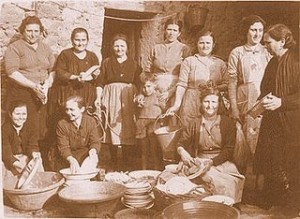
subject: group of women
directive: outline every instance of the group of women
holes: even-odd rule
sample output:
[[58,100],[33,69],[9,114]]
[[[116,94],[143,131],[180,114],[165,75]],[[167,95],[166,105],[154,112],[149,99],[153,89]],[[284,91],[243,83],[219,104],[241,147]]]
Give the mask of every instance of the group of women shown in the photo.
[[[236,132],[235,121],[242,124],[248,145],[255,156],[254,165],[256,172],[264,175],[266,196],[272,204],[286,197],[293,197],[294,203],[299,203],[300,182],[299,175],[300,168],[297,162],[300,157],[299,147],[300,125],[299,116],[299,52],[289,28],[282,24],[273,25],[265,32],[265,22],[260,16],[252,15],[243,19],[242,31],[246,38],[245,44],[233,49],[229,56],[227,64],[213,53],[216,47],[216,39],[211,31],[200,31],[197,40],[198,53],[192,55],[188,46],[179,41],[183,23],[175,19],[169,19],[165,24],[165,41],[155,45],[151,51],[146,65],[143,70],[134,59],[128,56],[128,41],[126,35],[118,34],[112,38],[113,55],[103,61],[101,65],[94,53],[86,49],[89,39],[88,32],[83,28],[75,28],[70,36],[73,47],[62,51],[56,60],[50,48],[39,39],[45,29],[37,16],[30,16],[24,19],[19,29],[23,37],[17,41],[9,45],[5,54],[5,65],[10,84],[7,101],[9,118],[3,127],[3,138],[2,157],[7,168],[18,167],[21,162],[24,167],[23,159],[16,155],[23,154],[30,158],[36,155],[39,150],[39,146],[49,132],[55,133],[56,124],[65,115],[64,104],[70,96],[81,96],[87,106],[105,110],[104,129],[102,143],[110,145],[112,157],[116,156],[116,148],[133,146],[136,142],[136,105],[143,106],[146,97],[142,92],[141,75],[153,75],[158,100],[165,103],[163,111],[167,115],[179,114],[185,128],[178,143],[178,152],[184,162],[192,162],[192,157],[205,158],[207,173],[212,172],[213,179],[217,172],[230,176],[229,184],[222,182],[220,184],[229,186],[226,191],[231,190],[237,176],[242,178],[232,161],[233,153],[236,142]],[[263,115],[253,118],[248,114],[258,99],[262,99]],[[34,135],[21,134],[26,128],[29,123]],[[231,196],[240,201],[240,191],[232,190]],[[225,106],[224,99],[227,93],[230,104],[230,111]],[[219,176],[227,182],[226,177]],[[261,45],[262,37],[265,45]],[[23,117],[18,113],[21,109]]]

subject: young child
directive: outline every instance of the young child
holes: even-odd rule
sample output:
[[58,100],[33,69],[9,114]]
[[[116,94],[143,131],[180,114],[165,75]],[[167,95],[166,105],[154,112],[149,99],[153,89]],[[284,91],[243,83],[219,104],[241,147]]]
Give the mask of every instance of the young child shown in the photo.
[[155,79],[153,74],[141,74],[141,80],[143,84],[142,90],[144,97],[143,101],[137,102],[138,106],[138,119],[136,124],[137,128],[136,136],[138,145],[140,145],[142,150],[142,169],[152,169],[161,170],[162,166],[162,152],[154,134],[154,123],[158,116],[160,116],[165,109],[165,103],[158,100],[159,93],[156,89]]

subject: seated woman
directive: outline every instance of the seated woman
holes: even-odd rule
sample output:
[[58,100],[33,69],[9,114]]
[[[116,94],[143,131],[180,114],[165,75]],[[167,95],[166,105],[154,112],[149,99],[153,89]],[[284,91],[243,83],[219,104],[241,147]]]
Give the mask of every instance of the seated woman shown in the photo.
[[179,141],[177,150],[183,162],[189,164],[195,160],[192,157],[197,157],[205,164],[204,173],[201,179],[205,181],[209,180],[213,183],[216,190],[216,194],[229,196],[234,199],[235,203],[240,202],[242,194],[244,182],[244,176],[239,173],[236,167],[232,162],[236,136],[236,127],[234,122],[230,118],[218,114],[219,103],[220,101],[219,91],[212,86],[205,86],[201,91],[201,113],[202,117],[197,120],[190,122],[183,133]]
[[56,131],[57,135],[57,141],[59,153],[61,157],[60,161],[61,167],[65,167],[69,166],[72,174],[79,172],[82,164],[85,159],[89,156],[92,162],[91,166],[96,167],[98,162],[98,155],[100,148],[100,138],[97,127],[96,122],[94,118],[84,114],[85,109],[84,104],[83,98],[78,96],[72,96],[66,99],[65,106],[65,111],[68,117],[59,121],[57,127]]
[[[3,174],[7,176],[10,172],[14,175],[17,175],[21,173],[26,166],[30,159],[38,157],[41,159],[41,155],[39,151],[38,140],[39,136],[37,131],[33,123],[27,122],[27,107],[25,103],[18,101],[11,103],[8,108],[9,117],[2,126],[2,160],[5,166]],[[43,171],[43,167],[40,167],[40,170]]]

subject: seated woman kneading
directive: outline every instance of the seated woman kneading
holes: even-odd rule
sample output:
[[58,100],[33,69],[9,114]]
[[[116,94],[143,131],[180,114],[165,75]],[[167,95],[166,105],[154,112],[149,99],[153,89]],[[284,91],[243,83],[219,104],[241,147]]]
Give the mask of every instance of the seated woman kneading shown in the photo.
[[233,154],[236,138],[236,127],[234,122],[229,117],[218,114],[219,103],[220,99],[219,95],[219,91],[212,86],[205,86],[201,91],[201,118],[190,123],[189,124],[184,131],[179,141],[177,150],[180,155],[183,162],[189,164],[189,166],[196,161],[192,157],[197,157],[204,163],[205,167],[203,171],[202,180],[206,181],[211,180],[215,187],[216,194],[229,196],[234,199],[235,203],[240,202],[242,194],[244,182],[244,176],[239,173],[236,167],[232,162]]

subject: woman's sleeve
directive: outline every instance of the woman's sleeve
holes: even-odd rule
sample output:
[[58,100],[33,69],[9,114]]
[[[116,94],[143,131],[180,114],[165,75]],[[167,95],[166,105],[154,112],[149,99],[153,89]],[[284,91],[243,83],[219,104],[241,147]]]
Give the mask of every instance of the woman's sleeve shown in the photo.
[[177,86],[181,86],[185,88],[188,86],[189,75],[191,72],[191,66],[190,59],[185,59],[182,63],[180,69],[179,79],[177,85]]
[[98,130],[96,123],[97,122],[93,119],[95,118],[91,118],[90,123],[89,121],[90,129],[90,134],[89,139],[90,149],[93,148],[95,148],[98,154],[100,151],[101,145],[100,138]]
[[11,75],[14,72],[19,70],[20,64],[20,57],[19,52],[16,47],[13,46],[13,45],[9,45],[5,53],[4,59],[5,63],[5,71],[7,75]]
[[221,82],[218,86],[219,91],[226,91],[228,90],[229,76],[227,71],[227,67],[226,63],[222,61],[221,64],[221,70],[220,68],[221,74],[221,78],[222,78]]
[[35,127],[31,126],[29,127],[25,127],[29,129],[28,136],[27,135],[28,141],[26,147],[26,155],[31,156],[32,152],[39,152],[40,150],[38,142],[39,138],[39,130]]
[[50,72],[54,71],[54,70],[56,59],[56,58],[53,53],[52,49],[48,46],[46,44],[46,47],[48,51],[48,55],[49,65],[50,63],[48,70],[47,68],[48,72]]
[[91,54],[92,66],[97,65],[99,65],[99,60],[97,56],[94,52],[91,52]]
[[231,106],[233,110],[237,110],[237,91],[238,73],[238,55],[236,50],[234,50],[230,53],[228,61],[228,70],[227,68],[229,82],[228,87],[228,93]]
[[69,136],[67,128],[63,123],[63,120],[61,120],[58,124],[56,131],[57,139],[57,146],[59,150],[61,156],[65,159],[69,156],[72,156],[71,148],[69,140]]
[[290,73],[289,71],[290,76],[289,81],[286,86],[290,86],[293,87],[293,93],[290,94],[286,96],[282,97],[282,101],[280,109],[282,111],[299,110],[300,108],[300,83],[299,60],[299,56],[295,56],[297,57],[296,60],[293,60],[292,65],[289,69],[290,69]]
[[235,147],[236,137],[236,127],[233,121],[229,118],[225,117],[220,117],[222,118],[220,126],[221,130],[222,142],[222,146],[223,146],[219,155],[212,159],[213,161],[214,166],[217,166],[227,161],[232,161],[234,148]]
[[59,80],[68,81],[73,73],[69,72],[68,71],[68,65],[67,65],[70,61],[67,56],[64,52],[60,52],[62,53],[58,56],[56,64],[56,75]]
[[103,88],[107,83],[107,67],[108,59],[104,59],[106,60],[103,60],[100,68],[100,75],[97,77],[95,83],[96,81],[96,85],[97,87],[101,87]]
[[4,128],[2,128],[3,132],[2,133],[2,159],[5,165],[8,169],[12,169],[13,168],[13,164],[16,160],[14,156],[13,155],[12,147],[11,142],[11,138],[13,138],[13,136],[10,136],[9,132]]
[[177,147],[184,147],[190,154],[194,155],[194,151],[195,151],[193,147],[194,147],[193,142],[195,141],[194,137],[195,138],[194,134],[195,132],[195,126],[194,122],[191,122],[189,125],[184,128],[179,139],[178,144],[177,142]]

